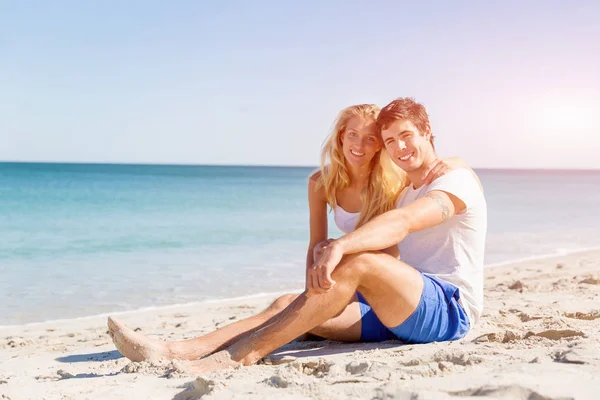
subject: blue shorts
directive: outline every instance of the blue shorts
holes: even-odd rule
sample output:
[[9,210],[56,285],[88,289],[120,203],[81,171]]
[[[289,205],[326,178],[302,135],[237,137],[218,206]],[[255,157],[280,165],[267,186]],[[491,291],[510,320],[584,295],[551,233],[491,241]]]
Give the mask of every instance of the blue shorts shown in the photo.
[[357,292],[362,319],[361,341],[372,342],[391,340],[400,340],[406,343],[423,343],[447,341],[459,339],[465,336],[470,328],[468,316],[458,301],[460,297],[459,288],[449,283],[426,274],[421,273],[424,283],[421,299],[415,311],[402,323],[395,327],[387,328],[378,318],[361,293]]

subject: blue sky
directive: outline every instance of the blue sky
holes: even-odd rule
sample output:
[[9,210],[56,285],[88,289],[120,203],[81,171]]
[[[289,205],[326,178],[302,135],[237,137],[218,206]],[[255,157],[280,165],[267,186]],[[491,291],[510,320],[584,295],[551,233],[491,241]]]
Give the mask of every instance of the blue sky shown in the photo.
[[0,2],[0,160],[222,164],[317,165],[321,145],[338,111],[349,104],[374,102],[383,105],[396,97],[411,96],[427,105],[440,156],[459,155],[476,167],[533,168],[600,168],[600,4],[596,1],[549,1],[457,2],[333,1],[278,1],[112,1]]

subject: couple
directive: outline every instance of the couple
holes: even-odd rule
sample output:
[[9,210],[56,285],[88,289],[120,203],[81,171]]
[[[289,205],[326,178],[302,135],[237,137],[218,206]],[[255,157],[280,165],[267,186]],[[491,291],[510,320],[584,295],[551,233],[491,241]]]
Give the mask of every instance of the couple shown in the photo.
[[[226,326],[199,338],[169,342],[154,340],[134,331],[112,318],[108,319],[109,333],[119,351],[133,361],[164,359],[189,359],[190,372],[200,374],[239,365],[252,365],[274,350],[307,333],[329,339],[343,341],[380,341],[394,339],[407,343],[424,343],[455,340],[465,336],[481,315],[483,299],[483,260],[487,221],[486,202],[477,176],[460,160],[440,160],[435,152],[428,116],[424,106],[409,98],[398,98],[382,109],[372,105],[351,106],[341,112],[331,136],[324,147],[321,169],[309,178],[310,243],[307,255],[306,288],[302,295],[282,295],[262,313]],[[333,209],[336,224],[346,234],[335,240],[327,240],[327,205]]]

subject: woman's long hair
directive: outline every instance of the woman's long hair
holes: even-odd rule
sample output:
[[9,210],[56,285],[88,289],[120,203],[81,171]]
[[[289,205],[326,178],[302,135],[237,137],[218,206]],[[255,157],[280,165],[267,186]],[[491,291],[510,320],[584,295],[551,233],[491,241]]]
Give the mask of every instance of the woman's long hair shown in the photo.
[[[333,130],[324,143],[321,156],[321,173],[318,183],[324,188],[328,204],[333,209],[336,204],[336,191],[349,187],[351,183],[342,148],[342,137],[351,118],[357,116],[364,120],[376,120],[380,110],[379,106],[371,104],[362,104],[348,107],[342,110],[337,117]],[[393,163],[383,148],[372,158],[368,182],[361,194],[361,210],[357,228],[377,216],[394,208],[398,195],[405,186],[407,181],[405,173]]]

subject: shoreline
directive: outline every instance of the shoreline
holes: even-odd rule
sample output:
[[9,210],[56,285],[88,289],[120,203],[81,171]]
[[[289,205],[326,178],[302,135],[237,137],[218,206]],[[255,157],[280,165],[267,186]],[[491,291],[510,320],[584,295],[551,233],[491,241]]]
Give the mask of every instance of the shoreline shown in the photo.
[[[73,321],[82,321],[108,317],[109,316],[125,316],[140,313],[167,311],[173,309],[185,308],[206,305],[204,304],[223,303],[264,298],[270,298],[288,293],[294,293],[302,291],[302,288],[299,288],[281,291],[271,292],[262,292],[229,298],[223,298],[209,299],[192,302],[158,306],[147,306],[129,310],[118,311],[87,315],[78,317],[68,318],[53,319],[41,321],[28,322],[23,324],[5,325],[0,325],[0,332],[11,329],[26,328],[30,328],[40,326],[44,324],[58,324],[67,323]],[[558,257],[598,251],[600,251],[600,246],[572,250],[560,251],[553,253],[536,256],[526,257],[484,265],[484,270],[497,268],[513,264],[518,264],[526,262],[546,260]]]
[[545,254],[541,255],[525,257],[489,264],[484,265],[484,270],[488,268],[494,268],[508,265],[513,264],[518,264],[523,262],[534,261],[542,260],[571,255],[576,255],[580,253],[584,253],[591,252],[600,251],[600,245],[595,247],[591,247],[581,248],[571,250],[567,250],[557,251],[554,253]]
[[149,306],[130,310],[109,312],[78,317],[32,322],[23,324],[9,325],[0,325],[0,331],[12,329],[42,327],[47,324],[62,324],[71,322],[92,320],[102,318],[106,318],[110,316],[125,316],[133,314],[138,314],[167,311],[174,309],[181,309],[212,304],[226,304],[230,302],[267,298],[271,298],[275,296],[278,296],[295,291],[290,291],[266,292],[261,292],[244,296],[240,296],[229,298],[209,299],[193,302],[176,304],[161,306]]

